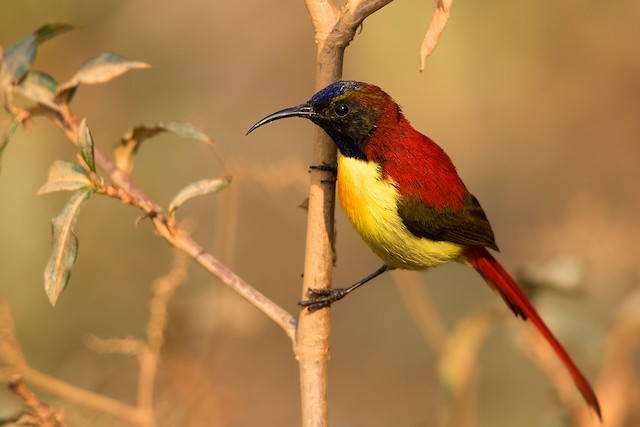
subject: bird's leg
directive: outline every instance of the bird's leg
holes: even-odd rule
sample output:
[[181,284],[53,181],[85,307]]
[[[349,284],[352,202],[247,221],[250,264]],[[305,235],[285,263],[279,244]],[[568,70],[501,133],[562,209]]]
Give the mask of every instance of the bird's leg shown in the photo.
[[328,163],[323,161],[320,165],[310,165],[310,169],[322,171],[331,172],[333,175],[327,178],[322,179],[321,182],[325,183],[329,182],[330,183],[335,183],[337,179],[335,175],[337,172],[337,163],[333,162],[334,163]]
[[309,288],[308,293],[309,299],[297,302],[301,306],[306,307],[309,312],[313,312],[320,309],[328,307],[333,303],[343,298],[348,294],[371,280],[379,275],[392,268],[385,264],[374,272],[350,286],[345,288],[319,289]]

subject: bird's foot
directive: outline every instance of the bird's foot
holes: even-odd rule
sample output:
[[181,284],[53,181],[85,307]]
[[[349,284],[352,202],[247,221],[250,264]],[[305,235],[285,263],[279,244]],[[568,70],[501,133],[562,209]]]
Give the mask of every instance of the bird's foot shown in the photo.
[[309,169],[322,171],[331,172],[333,175],[327,178],[320,179],[322,183],[334,183],[338,180],[335,175],[337,172],[337,163],[331,163],[323,162],[319,165],[311,165]]
[[344,298],[348,292],[346,288],[322,289],[318,289],[310,288],[307,293],[308,299],[297,302],[299,306],[306,307],[309,312],[313,312],[323,308],[330,307],[332,303]]
[[320,165],[313,165],[309,166],[310,168],[311,169],[323,171],[334,172],[338,171],[337,170],[337,163],[335,162],[330,163],[326,162],[323,161]]

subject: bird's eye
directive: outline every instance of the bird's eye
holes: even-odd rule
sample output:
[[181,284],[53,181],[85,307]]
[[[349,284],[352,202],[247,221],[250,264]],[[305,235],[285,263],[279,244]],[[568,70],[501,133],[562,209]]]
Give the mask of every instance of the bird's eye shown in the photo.
[[334,111],[338,116],[343,117],[347,115],[349,111],[349,107],[347,105],[343,104],[340,104],[336,106]]

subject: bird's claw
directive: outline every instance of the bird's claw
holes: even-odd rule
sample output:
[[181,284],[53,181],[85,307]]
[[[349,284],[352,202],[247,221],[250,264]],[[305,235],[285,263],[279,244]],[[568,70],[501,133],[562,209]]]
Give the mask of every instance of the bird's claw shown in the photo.
[[334,174],[334,175],[327,178],[320,179],[322,183],[334,183],[338,180],[335,175],[337,172],[337,163],[331,163],[323,162],[319,165],[313,165],[309,166],[310,169],[315,170],[330,172]]
[[306,307],[309,312],[313,312],[323,308],[327,308],[331,306],[331,304],[343,298],[347,293],[344,288],[326,289],[309,288],[307,293],[308,299],[297,302],[301,307]]
[[313,165],[309,166],[310,168],[311,169],[323,171],[334,172],[338,171],[337,170],[337,163],[333,162],[331,163],[325,162],[323,161],[320,165]]

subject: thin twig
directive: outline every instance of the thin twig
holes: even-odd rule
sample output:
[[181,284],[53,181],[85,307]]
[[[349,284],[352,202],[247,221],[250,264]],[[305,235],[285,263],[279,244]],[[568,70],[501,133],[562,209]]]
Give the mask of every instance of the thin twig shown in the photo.
[[42,390],[55,394],[65,400],[78,403],[90,409],[96,410],[127,422],[133,425],[139,425],[140,415],[137,409],[116,400],[74,386],[43,373],[30,367],[18,345],[8,305],[1,303],[0,308],[0,357],[10,368],[6,371],[11,375],[17,374],[24,378],[31,384]]
[[32,384],[40,389],[54,394],[67,401],[77,403],[84,407],[104,413],[133,425],[141,425],[140,421],[142,414],[135,408],[119,401],[84,389],[77,387],[29,367],[20,373]]
[[9,389],[19,396],[27,407],[31,410],[31,419],[29,424],[34,424],[43,427],[64,427],[64,412],[61,410],[56,410],[38,399],[36,395],[28,389],[23,380],[22,376],[18,375],[14,375],[9,381]]
[[419,280],[416,273],[404,270],[395,270],[391,272],[393,279],[406,307],[430,348],[433,353],[437,356],[441,355],[447,334],[446,326],[443,320],[433,302],[429,294]]
[[[157,233],[175,247],[185,252],[211,273],[255,306],[282,328],[288,337],[293,340],[295,336],[296,322],[292,315],[250,285],[217,259],[191,238],[188,232],[166,215],[162,207],[154,201],[139,187],[134,183],[130,175],[117,168],[114,162],[96,148],[94,153],[96,164],[106,171],[110,179],[121,190],[114,195],[121,194],[126,195],[125,203],[132,204],[143,210],[154,226]],[[29,110],[32,116],[41,115],[49,117],[65,134],[72,144],[77,145],[78,122],[67,104],[63,105],[57,112],[42,105]]]
[[138,394],[137,403],[138,409],[147,415],[148,425],[154,425],[153,398],[154,385],[162,347],[164,340],[164,333],[167,321],[167,306],[176,289],[185,281],[187,274],[187,264],[188,258],[185,253],[176,252],[171,270],[168,274],[156,280],[153,286],[154,296],[151,301],[150,316],[147,325],[147,341],[140,359],[140,374],[138,384]]
[[5,364],[20,372],[26,368],[27,364],[26,359],[18,343],[15,333],[15,329],[9,306],[5,301],[0,301],[0,360],[4,360]]

